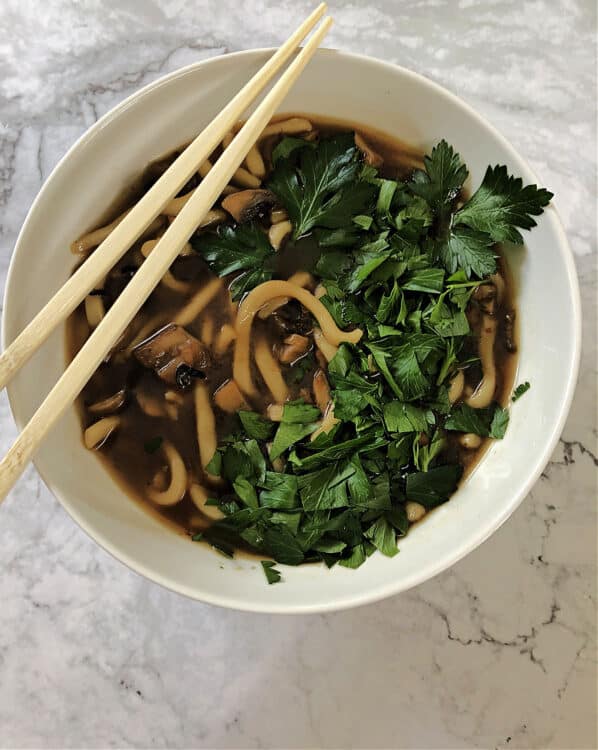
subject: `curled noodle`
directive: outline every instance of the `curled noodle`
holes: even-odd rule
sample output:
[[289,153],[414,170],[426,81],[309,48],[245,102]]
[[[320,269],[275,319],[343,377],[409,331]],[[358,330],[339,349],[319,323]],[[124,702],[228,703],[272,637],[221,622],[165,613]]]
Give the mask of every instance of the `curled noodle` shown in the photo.
[[307,290],[285,281],[274,280],[265,282],[252,290],[242,302],[239,309],[237,319],[237,340],[233,365],[233,375],[234,379],[242,390],[249,395],[255,394],[256,390],[251,378],[250,365],[250,340],[253,321],[260,308],[273,298],[280,297],[296,298],[317,320],[324,336],[333,346],[339,346],[342,342],[357,343],[360,339],[363,333],[359,328],[349,332],[344,332],[338,328],[328,310]]
[[170,482],[168,487],[162,491],[149,487],[147,493],[151,501],[158,505],[165,506],[171,506],[176,504],[182,499],[185,494],[187,486],[187,471],[183,461],[179,453],[173,445],[166,441],[162,444],[161,448],[168,462],[170,477]]

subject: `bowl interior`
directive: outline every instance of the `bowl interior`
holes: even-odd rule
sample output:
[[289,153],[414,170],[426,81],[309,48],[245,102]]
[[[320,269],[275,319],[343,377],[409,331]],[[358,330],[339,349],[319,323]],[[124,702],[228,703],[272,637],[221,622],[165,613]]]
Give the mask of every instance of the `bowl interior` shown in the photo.
[[[568,248],[554,210],[549,208],[527,240],[527,246],[509,251],[519,290],[520,354],[518,381],[529,380],[533,387],[513,410],[506,438],[494,444],[468,482],[400,544],[401,553],[391,560],[377,554],[357,571],[309,566],[284,569],[285,585],[267,586],[258,562],[246,559],[230,560],[171,531],[123,493],[95,457],[82,446],[76,410],[69,410],[40,450],[35,463],[42,476],[70,514],[95,540],[133,569],[170,588],[200,600],[254,611],[305,612],[333,609],[371,601],[405,589],[436,574],[479,544],[511,514],[542,470],[559,435],[572,396],[578,358],[579,310],[576,280]],[[83,136],[52,174],[35,202],[20,235],[10,269],[4,316],[4,342],[9,343],[68,277],[73,264],[68,243],[96,223],[117,194],[150,162],[193,137],[265,61],[268,51],[252,51],[213,59],[177,72],[150,85],[112,111]],[[499,134],[456,98],[430,82],[403,69],[358,56],[321,49],[284,102],[284,111],[311,113],[362,122],[425,149],[443,137],[456,147],[469,167],[473,186],[479,183],[488,164],[502,163],[527,181],[536,182],[535,176]],[[16,420],[22,427],[65,368],[63,327],[54,334],[13,382],[8,392]]]

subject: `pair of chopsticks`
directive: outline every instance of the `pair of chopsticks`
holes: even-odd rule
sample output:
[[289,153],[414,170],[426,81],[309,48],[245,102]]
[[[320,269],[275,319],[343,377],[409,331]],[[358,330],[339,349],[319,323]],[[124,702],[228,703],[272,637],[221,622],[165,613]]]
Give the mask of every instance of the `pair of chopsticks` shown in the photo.
[[[51,428],[77,396],[163,276],[219,196],[317,49],[332,24],[332,19],[327,17],[257,107],[203,180],[158,243],[109,310],[27,424],[0,464],[0,501],[5,497]],[[258,72],[186,149],[5,351],[0,357],[0,389],[4,387],[58,325],[66,318],[109,271],[184,185],[270,81],[282,68],[297,49],[299,44],[325,14],[326,4],[322,3],[299,27]]]

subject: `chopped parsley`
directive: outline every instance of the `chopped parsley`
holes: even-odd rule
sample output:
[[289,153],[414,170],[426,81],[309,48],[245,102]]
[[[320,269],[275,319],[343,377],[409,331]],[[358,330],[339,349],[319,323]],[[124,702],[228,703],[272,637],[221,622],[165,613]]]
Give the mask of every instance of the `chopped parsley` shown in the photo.
[[[382,178],[374,168],[364,165],[351,132],[309,143],[299,138],[283,138],[273,150],[273,170],[263,185],[274,193],[292,221],[294,240],[311,233],[321,253],[312,271],[327,292],[320,299],[341,329],[360,327],[365,334],[357,345],[342,344],[326,369],[336,422],[329,432],[314,435],[323,417],[317,407],[298,399],[285,405],[280,422],[273,422],[256,412],[243,410],[238,413],[238,429],[222,442],[207,469],[223,478],[230,489],[218,505],[226,516],[201,534],[203,539],[223,550],[222,539],[237,539],[280,564],[294,565],[314,561],[357,569],[376,550],[389,557],[398,554],[397,540],[409,531],[405,502],[416,501],[429,510],[447,501],[458,485],[464,469],[445,451],[453,433],[473,433],[484,438],[502,439],[508,426],[509,411],[495,402],[480,410],[449,400],[450,381],[459,370],[479,365],[471,347],[471,331],[466,311],[477,285],[497,271],[498,242],[523,242],[521,230],[530,230],[553,194],[510,176],[504,166],[489,167],[479,188],[464,202],[463,187],[469,173],[458,152],[441,140],[407,182]],[[276,275],[275,254],[259,222],[222,227],[195,238],[194,245],[217,275],[237,274],[231,286],[235,298]],[[315,364],[310,354],[284,373],[288,383],[298,386]],[[261,561],[269,584],[282,580],[273,561]],[[512,394],[515,402],[530,386],[524,382]]]
[[517,386],[514,390],[511,400],[513,402],[515,402],[530,389],[531,385],[527,380]]
[[275,563],[271,561],[263,560],[262,559],[261,563],[265,576],[267,580],[268,584],[273,584],[277,583],[281,581],[281,575],[279,571],[275,568]]

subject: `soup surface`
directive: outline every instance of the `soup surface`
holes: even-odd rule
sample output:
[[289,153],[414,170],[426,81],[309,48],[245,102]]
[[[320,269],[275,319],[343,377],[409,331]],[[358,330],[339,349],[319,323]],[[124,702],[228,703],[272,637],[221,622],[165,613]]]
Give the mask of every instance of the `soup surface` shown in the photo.
[[[317,560],[357,567],[375,548],[390,556],[396,552],[396,538],[452,493],[492,440],[504,435],[516,362],[515,304],[510,273],[490,230],[484,242],[481,224],[464,192],[465,167],[446,143],[427,159],[399,141],[355,124],[298,115],[282,117],[258,143],[215,207],[83,391],[78,403],[85,440],[132,497],[185,533],[227,552],[244,548],[289,564]],[[208,161],[72,316],[68,328],[68,357],[73,358],[211,166]],[[105,220],[114,221],[150,187],[179,152],[150,164]],[[83,260],[107,234],[110,227],[93,231],[72,244]],[[443,158],[449,175],[439,176],[436,168]],[[230,138],[210,157],[213,163]]]

